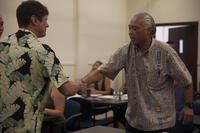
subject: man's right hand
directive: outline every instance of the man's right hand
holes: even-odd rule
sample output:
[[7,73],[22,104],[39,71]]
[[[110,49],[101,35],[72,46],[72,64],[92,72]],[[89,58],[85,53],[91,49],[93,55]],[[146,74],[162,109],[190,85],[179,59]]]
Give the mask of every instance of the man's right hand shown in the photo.
[[75,81],[78,86],[77,85],[78,91],[80,91],[85,90],[87,87],[87,83],[86,83],[80,79],[79,79],[75,80]]

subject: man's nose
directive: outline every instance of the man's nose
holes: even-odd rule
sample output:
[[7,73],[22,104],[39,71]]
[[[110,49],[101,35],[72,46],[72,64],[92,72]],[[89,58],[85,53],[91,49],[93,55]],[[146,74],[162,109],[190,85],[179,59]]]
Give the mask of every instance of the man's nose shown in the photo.
[[134,31],[133,30],[129,30],[129,35],[133,35],[134,33]]

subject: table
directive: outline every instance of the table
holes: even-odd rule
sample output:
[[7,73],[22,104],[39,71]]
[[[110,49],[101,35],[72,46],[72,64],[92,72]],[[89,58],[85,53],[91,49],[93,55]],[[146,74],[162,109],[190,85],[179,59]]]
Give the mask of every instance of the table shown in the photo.
[[[118,125],[118,120],[119,122],[118,114],[120,113],[122,116],[123,114],[122,119],[126,120],[125,119],[125,112],[127,105],[127,100],[128,102],[127,98],[123,98],[122,96],[121,100],[118,100],[114,99],[112,95],[103,95],[101,96],[94,96],[86,97],[87,100],[89,100],[93,103],[95,104],[93,105],[105,105],[103,106],[107,105],[110,106],[110,107],[113,111],[113,118],[114,124],[113,122],[113,127],[116,127],[117,129]],[[121,113],[122,108],[123,110]],[[125,124],[125,120],[124,123],[122,124]]]
[[122,96],[121,99],[115,99],[113,95],[92,95],[88,97],[84,97],[89,100],[90,100],[95,103],[104,104],[108,104],[109,105],[110,104],[115,105],[125,103],[127,103],[128,99],[127,100],[127,95]]
[[109,127],[101,126],[95,126],[93,127],[81,130],[74,132],[72,133],[126,133],[125,129],[121,129]]

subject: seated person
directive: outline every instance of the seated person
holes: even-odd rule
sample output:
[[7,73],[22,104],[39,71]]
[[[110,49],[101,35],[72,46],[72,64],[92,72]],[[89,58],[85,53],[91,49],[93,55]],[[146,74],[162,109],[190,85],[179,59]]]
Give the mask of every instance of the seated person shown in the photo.
[[[108,95],[112,94],[112,90],[110,86],[111,86],[110,83],[110,79],[106,77],[105,76],[102,80],[95,82],[91,84],[89,84],[87,88],[88,88],[87,92],[81,92],[82,95],[84,95],[84,93],[87,93],[86,95],[88,95],[88,89],[89,91],[89,93],[92,94],[99,94]],[[96,109],[95,109],[94,114],[96,115],[105,113],[109,111],[109,107],[108,105],[100,104],[96,104],[94,105]],[[92,66],[91,71],[93,71],[97,69],[98,69],[98,67],[103,63],[100,61],[96,61]],[[101,109],[97,109],[99,107],[101,107]]]
[[[59,133],[63,132],[64,128],[63,124],[64,124],[65,119],[64,115],[65,101],[65,96],[58,91],[58,89],[54,89],[56,88],[51,84],[50,83],[49,90],[49,94],[47,100],[46,106],[44,110],[44,118],[41,133],[46,133],[55,132]],[[48,119],[49,118],[51,119]]]
[[[91,94],[102,94],[107,95],[111,94],[112,91],[110,85],[111,87],[110,79],[106,77],[105,77],[101,80],[96,82],[89,85],[88,88],[89,89]],[[98,67],[103,63],[100,61],[96,61],[92,66],[91,72],[92,71],[93,71],[97,69],[98,69]]]

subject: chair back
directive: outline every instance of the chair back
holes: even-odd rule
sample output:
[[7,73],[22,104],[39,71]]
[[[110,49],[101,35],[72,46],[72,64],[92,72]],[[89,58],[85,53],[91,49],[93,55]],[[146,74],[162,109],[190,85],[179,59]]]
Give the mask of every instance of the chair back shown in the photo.
[[91,117],[93,113],[94,106],[92,102],[84,98],[80,97],[73,97],[69,99],[72,100],[73,100],[79,103],[80,105],[80,111],[82,114],[82,119],[91,119]]
[[80,113],[80,107],[81,109],[79,102],[77,102],[73,100],[67,99],[65,102],[65,107],[64,114],[65,118],[68,118],[73,115],[76,114]]

